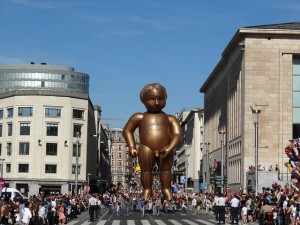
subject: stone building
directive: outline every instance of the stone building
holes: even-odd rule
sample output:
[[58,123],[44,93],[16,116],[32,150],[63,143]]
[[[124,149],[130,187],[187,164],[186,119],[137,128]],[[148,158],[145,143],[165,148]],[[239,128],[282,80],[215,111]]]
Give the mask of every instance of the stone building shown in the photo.
[[[2,167],[1,175],[5,180],[6,186],[17,188],[27,196],[40,193],[72,193],[77,185],[78,193],[82,191],[89,178],[96,179],[99,173],[99,138],[101,107],[92,104],[89,98],[89,74],[77,72],[71,67],[32,63],[25,65],[6,65],[0,66],[0,154]],[[78,172],[76,181],[76,167]]]
[[[220,132],[225,132],[224,149],[224,163],[222,167],[224,175],[228,175],[228,187],[238,190],[241,186],[245,191],[246,183],[246,174],[250,166],[261,164],[267,168],[271,165],[278,164],[281,172],[287,171],[284,165],[288,160],[284,152],[289,140],[300,136],[300,23],[286,23],[282,24],[275,24],[245,27],[239,28],[224,50],[221,59],[200,89],[204,96],[205,122],[204,121],[205,131],[204,143],[210,143],[207,147],[208,152],[206,157],[221,162],[221,141],[223,137]],[[206,183],[210,182],[207,176]],[[257,157],[258,163],[254,162]]]
[[[175,154],[173,168],[173,183],[182,184],[187,192],[200,192],[200,183],[203,183],[203,152],[204,118],[204,109],[197,109],[189,110],[185,109],[177,115],[178,120],[182,128],[182,141],[175,150]],[[185,181],[181,180],[180,177],[184,177]]]

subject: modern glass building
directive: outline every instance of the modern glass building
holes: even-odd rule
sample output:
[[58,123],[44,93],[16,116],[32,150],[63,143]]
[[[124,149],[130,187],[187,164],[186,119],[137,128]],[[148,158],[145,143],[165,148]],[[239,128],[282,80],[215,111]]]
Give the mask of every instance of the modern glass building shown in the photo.
[[40,192],[47,193],[69,193],[74,192],[75,186],[81,191],[88,179],[97,179],[99,172],[99,149],[100,136],[96,135],[99,131],[101,110],[99,106],[94,106],[89,99],[89,75],[84,73],[74,71],[72,67],[32,63],[27,65],[6,65],[0,66],[0,147],[1,175],[5,180],[6,186],[17,188],[27,195],[32,195]]

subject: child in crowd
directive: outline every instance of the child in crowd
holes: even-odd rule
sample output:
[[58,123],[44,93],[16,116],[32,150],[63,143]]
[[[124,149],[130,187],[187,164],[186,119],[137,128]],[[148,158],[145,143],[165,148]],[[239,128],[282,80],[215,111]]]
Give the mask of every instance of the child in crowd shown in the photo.
[[244,224],[247,224],[248,220],[247,222],[247,209],[246,205],[243,205],[242,209],[241,210],[242,214],[242,218],[244,222]]

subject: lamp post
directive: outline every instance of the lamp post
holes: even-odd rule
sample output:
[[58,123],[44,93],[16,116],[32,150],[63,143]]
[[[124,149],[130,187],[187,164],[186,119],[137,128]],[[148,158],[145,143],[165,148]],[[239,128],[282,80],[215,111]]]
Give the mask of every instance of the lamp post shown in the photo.
[[206,175],[206,180],[208,184],[208,180],[207,177],[208,179],[209,169],[209,148],[210,142],[205,142],[206,147],[207,145],[206,152],[206,170],[207,174]]
[[258,129],[259,119],[259,115],[261,112],[262,111],[256,108],[254,109],[251,105],[250,107],[252,111],[253,116],[254,114],[254,118],[255,134],[255,194],[257,197],[258,193]]
[[77,195],[78,193],[78,156],[79,148],[80,134],[78,131],[76,134],[76,157],[75,172],[75,189],[74,194]]
[[225,131],[219,131],[219,134],[222,135],[221,142],[221,193],[223,193],[224,189],[224,147],[225,135]]

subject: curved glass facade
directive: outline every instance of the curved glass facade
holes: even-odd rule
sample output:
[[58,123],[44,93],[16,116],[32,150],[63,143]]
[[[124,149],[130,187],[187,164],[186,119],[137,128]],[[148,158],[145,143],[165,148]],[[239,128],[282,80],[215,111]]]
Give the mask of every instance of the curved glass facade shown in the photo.
[[62,70],[57,70],[57,66],[46,66],[47,69],[41,69],[41,65],[26,65],[23,69],[21,65],[16,65],[14,69],[12,65],[9,68],[0,66],[0,93],[4,93],[22,89],[35,90],[51,90],[69,92],[75,92],[73,91],[89,94],[89,77],[87,74],[76,72],[72,69],[71,70],[67,67],[58,67]]

